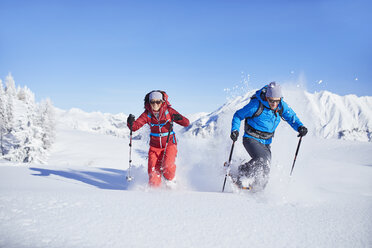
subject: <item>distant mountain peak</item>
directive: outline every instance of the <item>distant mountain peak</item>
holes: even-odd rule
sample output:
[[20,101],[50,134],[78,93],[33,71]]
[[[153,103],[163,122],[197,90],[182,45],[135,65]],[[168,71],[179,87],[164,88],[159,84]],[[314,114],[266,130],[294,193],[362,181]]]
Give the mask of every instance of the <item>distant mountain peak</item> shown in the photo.
[[[300,119],[309,130],[309,134],[323,138],[329,138],[372,142],[372,96],[367,96],[359,97],[355,95],[351,95],[341,96],[328,91],[324,91],[313,93],[296,89],[292,90],[283,89],[284,99],[296,113]],[[239,109],[246,105],[256,90],[252,90],[242,95],[229,100],[214,111],[210,113],[198,113],[191,115],[192,119],[190,126],[185,128],[175,127],[185,135],[190,136],[206,137],[220,135],[228,135],[230,131],[233,114]],[[87,113],[79,109],[75,109],[59,112],[60,121],[65,125],[80,130],[112,135],[122,137],[129,135],[129,130],[126,126],[126,121],[127,115],[121,114],[116,115],[97,112]],[[137,135],[144,137],[146,131],[141,129]]]

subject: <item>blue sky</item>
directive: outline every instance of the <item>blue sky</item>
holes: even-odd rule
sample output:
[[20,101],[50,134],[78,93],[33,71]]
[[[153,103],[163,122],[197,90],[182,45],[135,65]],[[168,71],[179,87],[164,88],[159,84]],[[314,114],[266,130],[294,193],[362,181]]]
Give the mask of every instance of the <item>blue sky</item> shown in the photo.
[[27,85],[36,95],[37,99],[50,98],[56,107],[66,109],[77,107],[86,111],[119,112],[139,114],[143,111],[143,96],[152,89],[161,89],[166,91],[173,106],[183,114],[213,111],[224,103],[228,94],[223,89],[241,85],[242,77],[249,78],[249,88],[258,88],[272,80],[282,83],[304,79],[306,89],[311,92],[325,90],[340,94],[372,95],[372,5],[368,0],[336,1],[320,0],[298,1],[239,1],[235,0],[225,1],[114,1],[110,0],[100,1],[38,1],[0,0],[0,78],[4,80],[10,71],[18,85]]

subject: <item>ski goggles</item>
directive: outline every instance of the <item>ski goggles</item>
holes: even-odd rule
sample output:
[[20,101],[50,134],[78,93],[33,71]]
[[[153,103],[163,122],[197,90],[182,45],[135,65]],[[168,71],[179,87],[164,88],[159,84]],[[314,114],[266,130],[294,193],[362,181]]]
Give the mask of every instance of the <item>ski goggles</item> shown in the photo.
[[274,100],[269,98],[267,99],[269,103],[274,104],[275,103],[279,104],[281,100],[282,99],[276,100]]

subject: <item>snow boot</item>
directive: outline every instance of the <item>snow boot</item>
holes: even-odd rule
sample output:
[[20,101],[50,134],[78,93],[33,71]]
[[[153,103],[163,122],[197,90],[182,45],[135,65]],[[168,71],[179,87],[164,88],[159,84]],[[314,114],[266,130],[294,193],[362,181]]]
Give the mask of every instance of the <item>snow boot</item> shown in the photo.
[[171,180],[169,180],[164,177],[163,176],[165,187],[166,189],[175,190],[177,188],[177,184],[176,177],[175,177]]

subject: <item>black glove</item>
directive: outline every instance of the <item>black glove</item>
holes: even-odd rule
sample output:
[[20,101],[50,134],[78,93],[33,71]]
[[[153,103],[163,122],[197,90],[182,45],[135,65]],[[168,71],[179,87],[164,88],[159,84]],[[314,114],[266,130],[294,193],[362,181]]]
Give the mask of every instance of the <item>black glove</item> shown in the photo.
[[304,126],[300,126],[298,129],[299,135],[298,133],[298,137],[302,137],[306,135],[308,131],[306,127]]
[[184,118],[179,114],[173,114],[173,120],[176,121],[182,120]]
[[232,130],[230,137],[234,142],[237,141],[239,134],[240,133],[236,130],[234,130],[233,132]]
[[130,114],[127,119],[127,123],[131,126],[132,126],[134,121],[135,121],[135,116],[131,114]]

